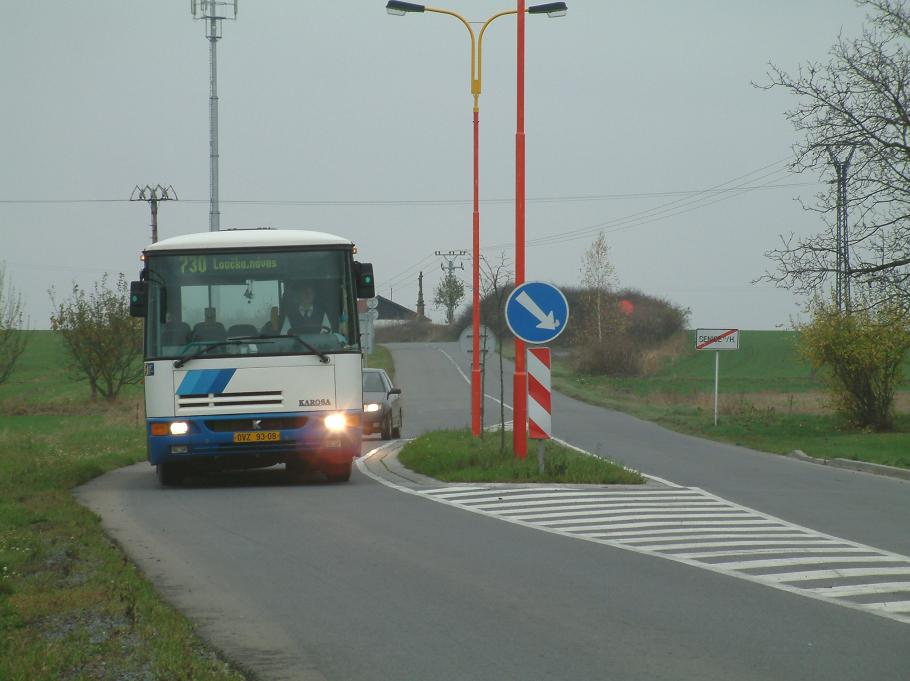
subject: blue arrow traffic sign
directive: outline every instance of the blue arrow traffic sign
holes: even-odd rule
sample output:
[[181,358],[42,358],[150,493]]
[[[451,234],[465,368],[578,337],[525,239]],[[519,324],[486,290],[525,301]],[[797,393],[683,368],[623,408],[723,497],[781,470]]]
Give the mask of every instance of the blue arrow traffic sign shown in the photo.
[[554,339],[565,329],[569,314],[568,302],[562,292],[554,286],[545,282],[531,281],[518,286],[509,296],[505,304],[506,321],[511,332],[519,339],[532,344],[546,343]]

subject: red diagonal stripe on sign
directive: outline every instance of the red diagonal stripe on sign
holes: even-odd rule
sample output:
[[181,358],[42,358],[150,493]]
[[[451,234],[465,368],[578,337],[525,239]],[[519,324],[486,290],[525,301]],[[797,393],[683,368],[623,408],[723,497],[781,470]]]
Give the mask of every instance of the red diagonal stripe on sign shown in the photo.
[[532,419],[528,419],[528,436],[532,439],[536,439],[541,440],[550,438],[550,435],[540,428]]
[[738,330],[734,329],[731,329],[722,334],[700,344],[696,346],[696,349],[703,349],[708,346],[713,344],[720,340],[733,334]]
[[551,362],[550,360],[551,354],[548,348],[533,348],[529,350],[539,361],[549,369],[551,366]]
[[542,406],[548,413],[552,413],[551,404],[551,393],[532,375],[528,373],[528,393],[530,398]]

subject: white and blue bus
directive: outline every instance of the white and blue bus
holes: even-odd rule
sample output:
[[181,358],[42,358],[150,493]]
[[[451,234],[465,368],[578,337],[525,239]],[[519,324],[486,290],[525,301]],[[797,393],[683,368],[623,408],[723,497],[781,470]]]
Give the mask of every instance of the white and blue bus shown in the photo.
[[355,245],[348,239],[312,231],[253,229],[198,233],[163,240],[145,249],[140,280],[131,284],[131,314],[144,318],[145,393],[149,459],[162,485],[178,485],[188,474],[214,470],[265,467],[283,463],[292,474],[321,470],[330,481],[348,480],[353,458],[359,455],[362,435],[362,363],[356,299],[375,296],[371,264],[354,262]]

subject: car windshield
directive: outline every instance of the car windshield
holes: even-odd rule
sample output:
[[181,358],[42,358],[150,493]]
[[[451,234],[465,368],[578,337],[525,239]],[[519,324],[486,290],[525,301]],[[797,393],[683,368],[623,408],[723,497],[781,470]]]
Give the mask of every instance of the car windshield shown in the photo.
[[385,392],[386,390],[381,375],[377,372],[363,373],[363,392]]
[[152,254],[148,263],[149,310],[146,327],[146,353],[149,358],[179,358],[197,354],[215,344],[204,356],[360,352],[349,251],[337,250],[264,251],[178,254]]

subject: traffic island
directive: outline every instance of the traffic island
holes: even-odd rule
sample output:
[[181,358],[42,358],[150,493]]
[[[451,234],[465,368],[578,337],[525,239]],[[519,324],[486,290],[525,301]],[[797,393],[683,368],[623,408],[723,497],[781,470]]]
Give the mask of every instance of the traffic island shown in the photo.
[[499,432],[485,432],[482,438],[473,438],[468,429],[435,431],[424,434],[404,445],[397,457],[401,464],[417,474],[446,482],[545,483],[570,484],[642,484],[646,481],[640,473],[599,457],[570,448],[552,440],[544,441],[544,471],[540,473],[536,456],[537,444],[529,440],[528,447],[529,457],[517,460],[512,449],[512,434],[507,432],[503,442]]

